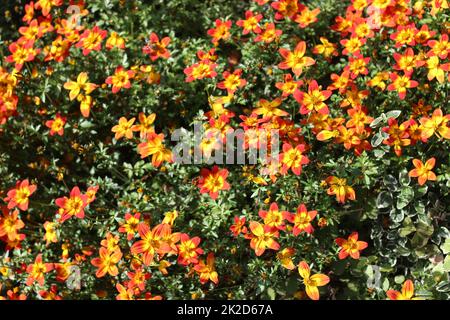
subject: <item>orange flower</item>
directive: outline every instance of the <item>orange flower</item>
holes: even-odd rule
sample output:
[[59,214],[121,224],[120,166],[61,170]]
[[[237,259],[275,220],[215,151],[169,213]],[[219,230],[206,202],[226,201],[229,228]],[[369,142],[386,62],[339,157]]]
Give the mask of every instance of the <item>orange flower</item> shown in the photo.
[[116,286],[116,288],[119,293],[116,297],[116,300],[134,300],[134,290],[124,286],[119,283],[117,283]]
[[243,35],[245,35],[251,32],[258,34],[262,31],[258,24],[261,19],[263,18],[262,14],[260,14],[254,15],[253,11],[247,10],[245,13],[245,20],[237,20],[236,25],[243,28]]
[[312,10],[305,6],[301,6],[303,7],[299,14],[295,15],[294,21],[298,24],[300,28],[305,28],[311,24],[317,22],[318,20],[317,16],[321,12],[320,8],[316,8]]
[[234,223],[230,228],[230,230],[235,237],[236,237],[241,233],[245,235],[247,232],[248,231],[246,225],[245,227],[246,219],[245,217],[238,218],[240,217],[236,216],[234,218]]
[[295,253],[295,249],[290,247],[289,248],[285,248],[278,253],[277,254],[277,258],[280,262],[283,267],[289,270],[291,270],[295,269],[295,266],[292,260],[292,257]]
[[217,86],[218,88],[227,90],[228,94],[228,95],[232,95],[238,88],[242,88],[246,85],[247,81],[244,79],[240,78],[242,74],[242,69],[237,69],[232,73],[226,71],[223,73],[224,81],[220,82]]
[[122,256],[122,252],[118,249],[111,251],[104,247],[99,248],[99,257],[95,258],[91,260],[92,265],[98,268],[96,272],[96,277],[99,278],[103,277],[107,274],[113,276],[117,276],[119,272],[116,264],[121,260]]
[[56,285],[52,284],[49,291],[47,291],[43,290],[39,291],[39,295],[45,300],[62,300],[62,296],[58,296],[57,287]]
[[397,27],[397,32],[391,34],[390,39],[394,40],[396,43],[395,47],[399,48],[403,45],[415,46],[415,36],[418,30],[416,28],[414,24],[410,24],[410,25],[403,26],[403,25]]
[[46,121],[45,125],[50,129],[50,135],[52,136],[56,134],[60,135],[61,137],[64,133],[64,128],[67,118],[65,117],[60,117],[62,116],[58,113],[57,113],[54,119]]
[[180,235],[180,242],[177,246],[178,250],[178,263],[182,265],[197,264],[199,255],[203,254],[203,250],[200,248],[198,246],[201,240],[199,237],[190,238],[187,234],[184,233]]
[[39,254],[36,258],[34,263],[27,266],[26,271],[28,273],[28,277],[26,283],[27,286],[31,286],[34,282],[38,282],[41,286],[44,285],[45,277],[45,273],[47,273],[53,270],[53,263],[43,263],[42,260],[42,254]]
[[43,224],[45,231],[44,240],[46,241],[46,245],[48,245],[51,243],[56,243],[58,242],[56,230],[56,223],[47,221]]
[[255,221],[251,221],[249,225],[251,233],[247,237],[252,240],[250,242],[250,247],[255,250],[255,254],[260,257],[268,248],[277,251],[280,247],[279,243],[274,240],[273,237],[279,237],[278,231],[273,230],[270,226],[263,225]]
[[22,20],[23,21],[27,23],[30,23],[32,20],[34,16],[34,2],[30,2],[29,4],[25,4],[25,9],[24,7],[25,13],[25,14]]
[[355,35],[354,35],[349,39],[345,39],[340,41],[340,42],[345,49],[343,50],[342,54],[347,55],[353,54],[354,55],[359,54],[362,46],[366,43],[366,40],[360,38]]
[[325,180],[328,185],[330,186],[327,192],[330,195],[336,195],[336,200],[340,203],[345,203],[346,199],[353,200],[356,198],[354,189],[350,186],[347,185],[347,180],[343,178],[339,178],[334,176],[330,176]]
[[215,28],[209,29],[206,33],[211,36],[213,44],[217,46],[219,41],[222,40],[226,40],[231,36],[230,31],[230,29],[232,25],[232,21],[230,20],[223,21],[219,19],[218,18],[215,22]]
[[154,61],[161,57],[162,58],[167,59],[170,57],[170,53],[167,47],[171,41],[169,37],[165,37],[160,40],[156,33],[152,32],[150,36],[150,37],[148,45],[144,46],[143,51],[144,54],[146,54],[150,55],[151,60]]
[[329,40],[324,37],[320,37],[320,40],[321,44],[316,45],[313,50],[314,55],[315,54],[319,54],[323,55],[327,60],[333,56],[337,56],[338,54],[337,50],[337,45],[333,43],[329,42]]
[[158,225],[151,230],[149,226],[145,223],[140,223],[138,226],[138,232],[141,239],[132,245],[131,250],[131,254],[142,254],[142,259],[144,264],[148,266],[153,260],[155,254],[157,253],[161,255],[171,251],[171,247],[161,239],[167,236],[171,233],[171,229],[170,225],[166,224],[162,224]]
[[76,45],[77,48],[83,48],[82,54],[86,56],[92,51],[100,51],[101,49],[102,41],[107,37],[107,31],[101,29],[96,25],[93,29],[89,30],[85,30],[81,36],[79,41]]
[[292,145],[284,143],[283,146],[283,152],[281,155],[281,161],[282,165],[281,170],[281,174],[285,175],[290,168],[295,175],[300,175],[302,171],[302,166],[309,163],[308,157],[304,155],[305,149],[305,145],[301,144],[298,145],[294,148]]
[[418,181],[419,185],[424,185],[428,180],[432,181],[436,181],[437,179],[436,175],[435,174],[432,170],[434,168],[436,160],[434,157],[432,157],[423,164],[421,160],[415,159],[413,159],[413,164],[415,168],[409,172],[409,176],[411,177],[418,178]]
[[151,132],[147,134],[146,140],[138,145],[138,151],[142,159],[152,155],[152,166],[159,167],[163,161],[172,162],[172,152],[163,145],[164,138],[164,134],[156,134],[155,132]]
[[138,232],[138,226],[140,222],[140,218],[141,214],[139,212],[132,215],[130,213],[126,213],[125,216],[125,223],[121,224],[118,230],[119,232],[123,233],[127,233],[127,240],[132,240],[137,232]]
[[70,217],[75,216],[80,219],[84,218],[84,210],[87,204],[87,196],[81,193],[78,187],[75,187],[71,190],[69,198],[64,196],[55,200],[55,204],[61,208],[57,211],[61,214],[60,222],[63,222],[70,218]]
[[306,294],[313,300],[319,300],[319,292],[318,287],[327,285],[330,281],[329,277],[323,274],[317,274],[311,275],[310,266],[304,261],[300,261],[298,268],[299,275],[303,278],[303,282],[305,286]]
[[263,41],[265,43],[270,43],[276,40],[281,36],[282,32],[282,30],[276,29],[275,25],[272,21],[272,23],[265,23],[264,28],[258,36],[254,39],[255,42],[259,42]]
[[448,125],[450,122],[450,113],[444,116],[441,109],[434,110],[431,118],[428,117],[424,117],[420,119],[422,134],[422,139],[426,139],[436,134],[440,138],[450,139],[450,129]]
[[133,124],[135,120],[135,118],[134,117],[129,120],[128,121],[125,117],[121,117],[118,124],[113,127],[111,131],[115,133],[115,139],[118,140],[123,137],[125,136],[126,139],[132,139],[133,137],[133,131],[137,131]]
[[392,82],[388,87],[389,92],[390,91],[397,91],[399,96],[401,100],[405,99],[406,95],[407,88],[414,88],[418,86],[418,82],[410,79],[409,75],[405,75],[401,76],[394,72],[390,74],[390,78]]
[[120,37],[117,32],[112,32],[109,38],[107,39],[105,47],[109,50],[114,49],[112,48],[116,47],[120,49],[125,49],[125,42],[124,38]]
[[19,29],[19,33],[23,36],[18,40],[25,42],[30,40],[34,41],[42,37],[43,33],[42,31],[43,31],[42,27],[40,27],[37,20],[35,18],[28,26],[20,27]]
[[21,181],[17,181],[15,188],[7,192],[7,197],[3,200],[8,203],[8,209],[11,209],[17,206],[20,210],[25,211],[28,209],[29,201],[29,197],[36,191],[37,187],[36,185],[30,185],[28,179]]
[[9,50],[11,53],[11,55],[6,57],[5,61],[11,63],[15,63],[15,69],[20,72],[25,62],[33,61],[40,51],[39,49],[33,49],[34,42],[32,40],[22,43],[14,42],[9,45]]
[[294,94],[294,98],[301,104],[300,113],[303,114],[307,114],[314,110],[322,114],[329,114],[329,110],[327,106],[324,102],[332,95],[332,91],[328,90],[324,90],[322,91],[318,84],[316,80],[314,80],[309,83],[308,93],[303,92],[299,91]]
[[279,82],[275,85],[278,89],[282,91],[282,97],[286,97],[290,95],[295,95],[298,91],[299,93],[299,88],[303,83],[303,81],[294,81],[294,80],[291,74],[285,74],[284,77],[284,82]]
[[145,138],[148,134],[154,132],[154,126],[153,124],[156,118],[156,114],[153,113],[147,116],[142,112],[140,112],[138,117],[139,121],[139,124],[135,125],[134,128],[135,130],[140,132],[140,136],[141,138]]
[[201,169],[200,174],[201,176],[198,181],[198,186],[200,189],[200,193],[209,193],[210,197],[215,200],[218,196],[220,190],[230,190],[230,185],[226,180],[229,173],[227,169],[221,169],[216,165],[210,170],[205,168]]
[[35,4],[35,8],[41,10],[43,16],[48,16],[53,6],[60,6],[63,4],[63,0],[38,0]]
[[120,67],[117,67],[113,76],[109,76],[104,83],[112,85],[112,93],[116,93],[120,91],[121,87],[122,88],[130,89],[131,85],[130,79],[133,79],[136,73],[132,70],[125,70],[122,66],[118,66]]
[[311,222],[316,216],[318,211],[307,211],[306,206],[302,204],[298,206],[296,214],[291,214],[287,215],[287,220],[294,224],[293,231],[294,236],[298,236],[302,231],[304,231],[309,234],[312,234],[314,230],[313,225],[312,227]]
[[259,211],[258,215],[264,220],[264,224],[276,229],[280,230],[284,230],[285,228],[284,223],[284,219],[285,219],[289,216],[289,212],[285,211],[279,211],[277,203],[273,202],[270,206],[269,211],[261,210]]
[[336,244],[340,246],[341,248],[338,255],[339,259],[344,259],[350,255],[353,259],[359,259],[360,255],[360,252],[368,246],[367,242],[362,241],[358,241],[358,234],[357,232],[353,232],[348,238],[349,239],[338,238],[335,240]]
[[85,91],[83,92],[88,95],[92,92],[97,88],[97,85],[93,83],[89,83],[88,74],[85,72],[83,72],[78,75],[76,82],[72,81],[69,81],[64,84],[64,88],[68,90],[70,90],[69,96],[70,100],[73,100],[78,97],[81,93],[81,91]]
[[90,188],[89,186],[86,192],[87,200],[87,204],[89,204],[93,202],[96,199],[96,195],[99,189],[99,186],[91,186]]
[[357,55],[355,52],[354,56],[349,57],[349,65],[344,68],[344,71],[349,71],[352,79],[356,79],[359,75],[367,75],[368,71],[367,66],[370,60],[370,58],[369,57],[365,58],[365,57],[358,53]]
[[129,289],[138,289],[141,291],[145,290],[145,285],[147,280],[151,277],[151,273],[146,273],[142,267],[139,267],[134,270],[134,272],[127,272],[127,275],[130,280],[127,285]]
[[23,222],[19,217],[19,210],[14,210],[11,214],[5,205],[1,207],[3,217],[0,216],[0,237],[6,236],[9,241],[23,240],[26,236],[23,234],[18,233],[20,229],[24,228],[25,224]]
[[292,18],[297,14],[299,7],[298,0],[280,0],[272,3],[271,6],[277,11],[275,15],[275,19],[279,20],[287,17]]
[[185,81],[188,82],[193,82],[191,81],[207,78],[213,78],[217,76],[217,71],[216,73],[215,69],[217,65],[218,64],[212,63],[208,60],[202,60],[202,61],[184,69],[184,72],[187,76]]
[[448,55],[450,52],[450,43],[449,39],[448,34],[442,34],[439,40],[429,40],[427,44],[428,46],[432,48],[427,54],[429,56],[437,56],[441,59],[446,59]]
[[287,49],[283,48],[279,49],[279,53],[285,60],[277,66],[281,69],[292,69],[292,71],[296,76],[300,76],[304,67],[311,66],[315,64],[315,60],[309,57],[304,56],[306,51],[306,41],[300,41],[295,48],[293,52]]
[[415,67],[416,68],[422,66],[426,63],[417,57],[416,57],[412,48],[408,48],[404,54],[396,53],[393,54],[394,58],[397,63],[394,67],[395,70],[400,70],[404,71],[405,74],[409,75],[413,72]]
[[439,57],[437,56],[432,56],[426,61],[426,65],[428,69],[428,73],[427,77],[429,81],[433,80],[435,77],[439,83],[444,83],[445,81],[445,72],[446,72],[450,71],[450,63],[442,64],[440,64]]
[[265,118],[266,117],[270,118],[274,116],[280,116],[278,117],[286,116],[289,114],[288,113],[278,108],[281,104],[282,103],[282,99],[281,98],[277,98],[272,101],[269,101],[265,99],[260,99],[258,103],[257,102],[257,107],[252,111],[257,115],[261,115]]
[[410,280],[406,280],[403,285],[402,288],[401,292],[394,290],[388,290],[386,293],[389,299],[392,300],[417,300],[417,298],[414,298],[414,285],[412,281]]
[[212,282],[217,285],[219,281],[217,271],[216,273],[214,264],[215,260],[214,255],[212,252],[207,255],[206,263],[202,260],[200,260],[198,264],[194,266],[194,270],[199,273],[200,281],[203,285],[209,281],[213,281]]

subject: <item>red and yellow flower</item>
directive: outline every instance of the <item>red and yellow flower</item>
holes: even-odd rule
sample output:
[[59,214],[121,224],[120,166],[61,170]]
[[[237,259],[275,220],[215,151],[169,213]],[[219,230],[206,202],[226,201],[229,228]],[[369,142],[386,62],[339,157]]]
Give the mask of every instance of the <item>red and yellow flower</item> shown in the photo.
[[16,182],[16,187],[7,192],[7,197],[3,200],[8,203],[8,210],[16,207],[25,212],[28,208],[29,202],[29,198],[36,190],[38,186],[31,184],[30,186],[28,179],[24,179],[26,180]]
[[291,214],[287,215],[287,220],[295,225],[293,227],[293,232],[294,236],[297,236],[303,231],[309,234],[313,233],[314,229],[311,222],[317,215],[317,211],[313,210],[314,211],[307,211],[305,204],[299,205],[295,214]]
[[358,241],[358,234],[357,232],[353,232],[347,239],[342,238],[338,238],[335,240],[336,244],[340,246],[340,250],[338,256],[341,260],[346,258],[349,256],[354,259],[359,259],[360,255],[360,252],[368,246],[367,242],[362,241]]
[[306,50],[306,41],[300,41],[292,52],[290,50],[283,48],[279,49],[279,53],[285,60],[279,64],[278,67],[283,70],[287,69],[291,69],[296,76],[300,76],[303,70],[303,68],[311,66],[315,64],[315,60],[309,57],[305,56]]
[[123,66],[118,66],[120,67],[117,67],[113,76],[109,76],[104,83],[112,85],[112,93],[115,93],[114,94],[118,92],[123,88],[128,89],[132,86],[130,80],[134,78],[135,74],[136,73],[132,70],[125,70]]
[[60,223],[65,221],[73,216],[81,219],[84,218],[85,213],[84,210],[87,205],[87,196],[81,193],[79,187],[74,187],[71,191],[69,197],[64,196],[55,200],[55,204],[59,207],[58,213],[60,214]]
[[250,247],[254,250],[256,255],[260,256],[264,253],[266,249],[271,249],[277,251],[280,247],[279,243],[272,238],[276,238],[279,236],[278,232],[271,227],[266,225],[259,224],[261,223],[255,221],[251,221],[249,226],[251,233],[249,233],[247,237],[252,240],[250,242]]
[[305,287],[306,294],[313,300],[319,300],[320,295],[318,287],[327,285],[330,281],[329,277],[323,274],[315,274],[311,275],[310,267],[305,261],[301,261],[298,267],[298,271],[303,280],[303,283]]
[[425,165],[421,160],[417,159],[413,159],[413,164],[415,168],[413,169],[409,172],[409,176],[414,178],[418,178],[418,181],[419,185],[424,185],[428,180],[431,181],[436,181],[437,179],[436,175],[435,174],[432,170],[435,166],[436,160],[433,156],[425,162]]
[[230,190],[230,185],[226,180],[229,173],[227,169],[221,169],[216,165],[210,170],[205,168],[201,169],[200,174],[201,176],[198,181],[198,186],[200,189],[200,193],[208,193],[212,199],[217,199],[219,191],[226,190]]

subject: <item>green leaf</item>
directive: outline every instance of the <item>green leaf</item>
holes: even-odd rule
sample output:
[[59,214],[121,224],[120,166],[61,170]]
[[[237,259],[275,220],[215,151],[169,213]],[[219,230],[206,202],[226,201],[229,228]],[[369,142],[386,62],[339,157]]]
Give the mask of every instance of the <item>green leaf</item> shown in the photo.
[[399,229],[399,234],[401,237],[405,237],[415,231],[416,231],[416,229],[410,217],[406,217],[403,222],[403,227]]
[[413,200],[414,196],[414,192],[412,188],[408,187],[404,187],[403,189],[402,187],[397,203],[397,209],[402,209],[405,207]]
[[442,250],[444,254],[446,254],[450,253],[450,238],[445,239],[445,242],[441,245],[440,249]]
[[381,209],[390,207],[391,206],[393,202],[393,198],[391,194],[390,193],[386,191],[383,191],[378,195],[376,203],[377,208]]
[[391,118],[395,119],[399,117],[401,113],[401,111],[399,110],[393,110],[391,111],[390,111],[386,113],[386,117],[387,119]]

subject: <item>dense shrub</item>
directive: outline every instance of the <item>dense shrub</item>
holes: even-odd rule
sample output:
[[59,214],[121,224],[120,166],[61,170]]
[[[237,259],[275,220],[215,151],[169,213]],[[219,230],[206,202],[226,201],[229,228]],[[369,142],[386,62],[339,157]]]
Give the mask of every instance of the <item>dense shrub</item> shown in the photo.
[[[450,236],[448,221],[450,177],[450,113],[449,92],[450,50],[447,0],[268,1],[182,0],[82,1],[42,0],[2,2],[0,90],[0,201],[0,295],[10,299],[28,298],[99,299],[153,298],[176,299],[220,298],[323,299],[449,298]],[[269,156],[280,152],[279,162],[267,162],[263,156],[254,164],[209,163],[207,155],[226,141],[227,133],[244,130],[246,149],[269,147]],[[183,164],[176,162],[172,134],[184,128],[183,140],[194,147],[193,127],[198,121],[207,132],[201,144],[203,163]],[[278,151],[275,140],[254,136],[277,129],[281,143]]]

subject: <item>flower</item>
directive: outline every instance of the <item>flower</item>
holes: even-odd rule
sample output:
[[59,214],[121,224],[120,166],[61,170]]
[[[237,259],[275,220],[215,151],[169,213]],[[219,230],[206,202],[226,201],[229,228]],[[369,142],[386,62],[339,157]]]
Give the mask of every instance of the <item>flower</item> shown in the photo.
[[286,97],[290,95],[295,95],[298,91],[299,93],[299,88],[303,83],[303,81],[294,81],[294,80],[291,74],[285,74],[284,77],[284,82],[277,82],[275,86],[280,90],[282,91],[282,97]]
[[167,59],[170,57],[170,53],[167,47],[171,41],[169,37],[165,37],[160,40],[156,33],[152,32],[150,36],[149,42],[148,45],[144,46],[143,51],[144,54],[148,54],[150,57],[153,62],[159,58]]
[[275,100],[269,101],[265,99],[260,99],[258,103],[257,102],[257,107],[252,111],[257,115],[261,115],[264,117],[270,118],[274,116],[280,116],[278,117],[286,116],[289,114],[285,111],[278,108],[281,104],[282,103],[282,99],[280,98],[276,98]]
[[122,256],[122,252],[118,249],[111,251],[104,247],[99,248],[99,257],[92,259],[91,264],[99,269],[96,272],[96,277],[99,278],[103,277],[107,274],[113,276],[117,276],[119,272],[116,264],[121,260]]
[[64,84],[64,88],[68,90],[70,90],[69,96],[70,100],[73,100],[78,97],[81,93],[81,91],[85,91],[83,92],[88,95],[94,91],[97,87],[97,85],[93,83],[89,83],[88,74],[85,72],[81,72],[78,76],[76,81],[69,81]]
[[195,80],[198,80],[206,78],[213,78],[217,76],[217,71],[216,73],[215,69],[217,65],[218,64],[212,63],[208,60],[202,60],[202,61],[184,69],[184,72],[187,76],[185,81],[187,82],[191,82]]
[[241,217],[235,216],[234,219],[234,223],[230,228],[231,233],[232,231],[233,236],[237,237],[241,233],[245,235],[247,232],[248,231],[246,225],[245,227],[246,219],[245,217]]
[[262,14],[260,14],[254,15],[253,11],[247,10],[245,13],[245,20],[237,20],[236,25],[243,28],[243,35],[245,35],[251,32],[258,34],[262,31],[258,24],[261,19],[263,18]]
[[28,208],[29,202],[29,198],[36,190],[38,186],[31,184],[30,186],[28,179],[21,181],[17,181],[15,188],[8,191],[7,196],[3,201],[8,202],[8,210],[16,207],[25,212]]
[[200,248],[198,246],[201,240],[199,237],[189,238],[189,235],[182,233],[180,237],[180,242],[177,246],[178,252],[178,263],[182,265],[197,264],[199,255],[203,254],[203,250]]
[[172,152],[163,145],[164,138],[164,134],[156,134],[155,132],[151,132],[147,134],[145,141],[138,145],[138,151],[142,159],[152,155],[152,166],[159,167],[163,161],[172,162]]
[[134,128],[135,130],[140,132],[140,136],[141,138],[145,138],[149,133],[155,132],[153,124],[156,118],[156,114],[153,113],[147,116],[142,112],[140,112],[138,116],[139,122],[139,124],[135,125]]
[[226,71],[223,73],[224,81],[223,81],[217,84],[218,88],[222,89],[227,90],[228,94],[231,95],[239,88],[243,88],[246,84],[248,82],[244,79],[240,78],[242,74],[242,69],[237,69],[232,73]]
[[285,60],[277,66],[281,69],[292,69],[292,71],[296,76],[300,76],[304,67],[307,67],[315,64],[315,60],[309,57],[304,56],[306,51],[306,41],[300,41],[296,46],[293,52],[287,49],[283,48],[279,49],[279,53]]
[[439,40],[429,40],[427,44],[431,49],[427,54],[429,56],[437,56],[441,59],[446,59],[448,55],[450,52],[450,43],[449,39],[448,34],[442,34]]
[[215,46],[217,46],[219,41],[222,40],[226,40],[231,36],[230,31],[229,31],[232,25],[232,21],[230,20],[223,21],[219,19],[218,18],[215,22],[215,28],[212,28],[207,31],[207,34],[211,36],[212,37],[212,41]]
[[112,32],[109,38],[107,39],[105,47],[109,50],[114,49],[112,48],[116,47],[120,49],[125,49],[125,42],[124,38],[120,37],[117,32]]
[[206,259],[206,263],[202,260],[200,260],[198,264],[194,266],[194,270],[198,273],[199,273],[200,281],[203,285],[209,281],[213,281],[212,282],[217,285],[219,281],[217,272],[215,270],[214,264],[215,260],[214,255],[212,252],[208,254]]
[[427,77],[429,81],[433,80],[435,77],[439,83],[444,83],[445,81],[445,72],[446,72],[450,71],[450,63],[442,64],[441,65],[438,56],[432,56],[426,61],[426,65],[428,69],[428,73]]
[[131,248],[131,254],[142,254],[142,261],[147,267],[153,260],[155,253],[163,254],[171,251],[170,246],[165,242],[161,239],[171,234],[171,229],[170,225],[166,224],[158,225],[151,230],[148,224],[141,222],[138,226],[138,232],[141,239],[133,244]]
[[265,24],[263,29],[254,40],[255,42],[259,42],[270,43],[276,40],[278,40],[282,33],[282,30],[278,29],[276,29],[275,25],[272,21],[272,23],[267,23]]
[[133,127],[133,122],[134,124],[135,119],[134,117],[129,120],[128,120],[124,117],[119,118],[119,123],[112,128],[111,131],[115,133],[115,139],[118,140],[125,136],[126,139],[132,139],[133,137],[133,131],[137,131],[135,127]]
[[57,243],[58,241],[56,230],[56,224],[57,223],[53,222],[46,221],[43,226],[44,226],[45,231],[44,240],[46,241],[46,245],[48,245],[51,243]]
[[424,165],[421,160],[417,159],[413,159],[412,161],[415,168],[409,172],[409,176],[411,177],[418,178],[418,181],[419,185],[424,185],[428,180],[432,181],[436,181],[437,179],[436,175],[435,174],[432,170],[434,168],[436,160],[433,156],[432,158],[428,159]]
[[301,144],[298,145],[294,148],[292,145],[285,143],[282,148],[283,153],[281,155],[281,162],[282,166],[280,171],[283,175],[287,173],[290,168],[295,175],[300,175],[302,171],[302,166],[309,163],[308,157],[304,155],[305,149],[306,151],[305,145]]
[[321,44],[316,45],[313,50],[314,55],[315,54],[320,54],[324,56],[327,60],[333,56],[337,56],[338,54],[337,49],[337,45],[333,43],[332,43],[327,39],[324,37],[320,37],[320,40]]
[[64,127],[66,123],[67,118],[66,117],[62,117],[59,113],[57,113],[54,119],[46,121],[45,125],[50,129],[50,135],[52,136],[56,134],[60,135],[61,137],[64,133]]
[[38,254],[36,258],[35,257],[35,262],[27,266],[26,271],[28,273],[28,277],[26,281],[26,286],[31,286],[34,282],[38,282],[41,286],[44,285],[45,277],[45,273],[47,273],[53,270],[53,263],[43,263],[42,260],[42,254]]
[[63,0],[38,0],[35,4],[35,9],[37,9],[41,10],[43,16],[48,16],[53,6],[60,6],[63,4]]
[[69,198],[64,196],[55,200],[56,205],[61,208],[57,211],[60,215],[60,222],[63,222],[70,218],[70,217],[75,216],[80,219],[84,218],[84,210],[87,205],[87,196],[81,193],[79,187],[75,187],[71,190]]
[[316,216],[318,211],[307,211],[306,206],[302,204],[298,206],[296,214],[291,214],[287,215],[287,220],[294,224],[293,231],[294,236],[298,236],[302,231],[304,231],[309,234],[312,234],[314,230],[313,225],[312,227],[311,222]]
[[305,28],[311,24],[317,22],[318,20],[317,16],[318,16],[320,12],[320,8],[316,8],[312,10],[305,6],[303,6],[303,8],[300,12],[299,14],[295,15],[294,21],[298,24],[300,28]]
[[227,169],[221,169],[216,165],[210,170],[205,168],[201,169],[200,174],[201,176],[198,181],[198,186],[200,189],[200,193],[209,193],[210,197],[215,200],[218,196],[220,190],[230,190],[230,185],[226,180],[229,173]]
[[256,255],[260,256],[264,253],[267,248],[278,251],[280,247],[279,243],[274,240],[273,237],[277,237],[279,236],[278,232],[269,226],[260,224],[260,223],[255,221],[251,221],[249,226],[251,233],[247,236],[250,240],[250,247],[254,250]]
[[323,274],[315,274],[311,275],[310,268],[308,264],[304,261],[301,261],[298,266],[298,271],[300,275],[303,279],[303,282],[305,286],[306,294],[313,300],[319,300],[319,292],[318,287],[327,285],[330,281],[329,277]]
[[5,61],[11,63],[15,63],[15,69],[20,72],[25,62],[33,61],[40,51],[39,49],[33,49],[34,43],[35,41],[31,40],[23,43],[14,42],[9,45],[9,50],[11,53],[11,55],[6,57]]
[[407,280],[403,283],[401,292],[394,290],[387,290],[386,294],[390,300],[416,300],[419,298],[414,298],[414,285],[413,281],[409,280]]
[[109,76],[104,83],[112,85],[112,93],[116,93],[120,91],[120,89],[124,88],[128,89],[132,86],[131,85],[130,79],[133,79],[136,73],[132,70],[125,70],[124,67],[120,66],[115,69],[115,72],[113,76]]
[[346,199],[353,200],[357,199],[356,198],[354,189],[350,186],[347,185],[347,180],[343,178],[339,178],[334,176],[330,176],[325,180],[328,185],[330,186],[327,192],[330,195],[336,195],[336,200],[340,203],[345,203]]
[[338,238],[335,240],[336,244],[340,246],[341,248],[339,252],[338,256],[340,260],[344,259],[350,255],[353,259],[359,259],[360,255],[360,252],[368,246],[367,242],[362,241],[358,241],[358,234],[357,232],[353,232],[348,238],[349,239]]
[[10,213],[6,206],[2,206],[1,208],[3,216],[0,216],[0,237],[6,236],[9,241],[23,240],[25,238],[25,234],[20,234],[18,233],[20,229],[24,228],[25,224],[23,222],[19,217],[19,211],[15,210]]
[[89,30],[85,30],[81,36],[79,41],[76,45],[77,48],[82,48],[83,50],[82,52],[84,56],[88,55],[92,51],[100,51],[101,49],[102,41],[107,37],[107,31],[101,29],[96,25],[93,29]]
[[290,247],[289,248],[285,248],[279,252],[277,254],[277,258],[280,262],[283,267],[289,270],[291,270],[295,269],[295,266],[292,260],[292,257],[295,253],[295,249]]
[[308,93],[298,91],[294,94],[294,98],[299,102],[301,106],[300,111],[301,114],[307,114],[314,110],[322,114],[329,114],[329,110],[327,106],[324,102],[332,95],[332,91],[328,90],[324,90],[322,91],[318,84],[316,80],[314,80],[309,83]]
[[450,129],[448,125],[450,121],[450,114],[444,115],[440,108],[434,110],[431,118],[427,117],[424,117],[420,119],[422,134],[422,139],[427,139],[431,137],[435,134],[440,138],[441,137],[446,139],[450,139]]
[[126,213],[125,216],[125,222],[121,224],[118,230],[119,232],[128,234],[127,235],[127,240],[132,240],[137,232],[138,232],[138,226],[140,222],[140,218],[141,214],[139,212],[132,215],[130,213]]
[[401,76],[394,72],[390,74],[390,78],[392,82],[388,87],[389,92],[390,91],[397,91],[399,96],[401,100],[405,99],[407,90],[406,89],[410,88],[414,88],[418,86],[418,82],[410,79],[409,75],[405,75]]
[[284,230],[285,228],[284,223],[284,219],[288,218],[289,212],[285,211],[279,211],[277,203],[273,202],[270,206],[269,211],[261,210],[259,211],[258,215],[264,220],[264,224],[276,229],[280,230]]

